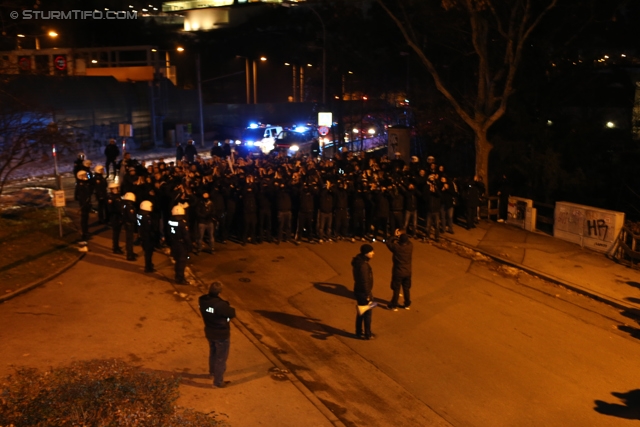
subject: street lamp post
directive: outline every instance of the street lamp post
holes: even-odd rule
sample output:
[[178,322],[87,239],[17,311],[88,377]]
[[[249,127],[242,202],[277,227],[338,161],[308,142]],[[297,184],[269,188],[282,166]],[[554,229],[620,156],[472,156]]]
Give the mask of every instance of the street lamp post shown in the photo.
[[200,134],[200,142],[201,148],[205,148],[204,135],[203,110],[202,90],[201,69],[200,53],[198,51],[196,58],[197,83],[199,106],[199,112]]
[[326,30],[324,21],[320,14],[312,7],[308,6],[309,10],[311,10],[319,20],[321,24],[323,33],[322,61],[322,100],[323,106],[326,106]]
[[[321,15],[312,7],[308,4],[304,4],[304,6],[308,7],[319,20],[321,24],[323,35],[322,60],[322,99],[323,106],[327,105],[326,104],[326,29],[324,21]],[[288,7],[301,6],[303,5],[296,2],[283,2],[283,6]]]

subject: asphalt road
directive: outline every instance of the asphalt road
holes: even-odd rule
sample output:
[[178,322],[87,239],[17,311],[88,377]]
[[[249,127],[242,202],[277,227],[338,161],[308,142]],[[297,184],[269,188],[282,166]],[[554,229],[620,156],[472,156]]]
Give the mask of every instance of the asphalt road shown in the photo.
[[[612,392],[624,393],[638,388],[640,377],[637,367],[640,349],[639,340],[615,329],[616,325],[630,321],[612,308],[526,275],[521,284],[496,269],[496,265],[473,261],[427,244],[415,243],[412,310],[393,312],[376,307],[372,327],[378,338],[372,342],[354,339],[354,307],[350,261],[360,245],[343,242],[318,245],[219,245],[217,255],[196,257],[192,268],[206,281],[219,277],[227,284],[227,296],[242,310],[239,319],[291,369],[347,426],[412,426],[435,425],[476,426],[621,426],[633,422],[596,412],[596,401],[620,403]],[[376,255],[372,261],[375,278],[374,294],[381,302],[390,299],[390,254],[380,242],[375,244]]]
[[[640,373],[636,365],[640,355],[639,337],[624,332],[624,324],[635,322],[608,306],[526,275],[517,280],[498,270],[495,264],[473,261],[428,244],[415,243],[412,310],[393,312],[376,307],[373,318],[376,341],[359,341],[353,337],[355,317],[350,262],[359,245],[345,242],[319,245],[217,245],[216,255],[193,257],[192,269],[206,282],[216,277],[227,284],[225,295],[240,309],[238,319],[264,344],[347,426],[620,426],[636,424],[640,416],[638,400]],[[376,256],[372,261],[375,277],[374,295],[384,304],[390,296],[390,254],[380,242],[375,244]],[[64,340],[46,344],[53,351],[47,361],[58,362],[59,343],[75,338],[97,344],[113,338],[104,356],[111,354],[113,345],[125,352],[128,344],[106,330],[99,336],[68,328]],[[45,300],[34,303],[25,299],[26,305],[14,318],[17,323],[22,316],[55,316],[62,328],[73,320],[63,321],[65,310],[50,314],[50,306],[55,308],[56,285],[49,285]],[[3,336],[11,335],[11,363],[34,354],[34,350],[12,335],[8,329]],[[177,320],[167,305],[167,320],[183,322],[179,327],[190,330],[198,323],[180,313]],[[144,296],[109,295],[119,300],[124,313]],[[47,334],[33,332],[36,339],[46,343]],[[74,306],[73,292],[67,296],[66,306]],[[90,282],[94,287],[105,281],[96,277]],[[95,308],[100,309],[102,296],[97,296]],[[172,348],[186,345],[177,338]],[[627,393],[627,407],[619,398]],[[118,281],[118,268],[110,279]],[[83,286],[83,295],[94,290]]]

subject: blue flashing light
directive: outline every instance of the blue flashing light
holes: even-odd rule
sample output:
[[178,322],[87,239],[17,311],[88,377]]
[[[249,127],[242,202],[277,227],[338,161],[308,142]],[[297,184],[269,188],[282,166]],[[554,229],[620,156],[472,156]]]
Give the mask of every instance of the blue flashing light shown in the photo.
[[302,133],[307,131],[308,129],[307,127],[303,126],[296,126],[294,130],[297,132]]
[[254,141],[248,141],[245,143],[249,146],[254,146]]
[[251,123],[249,126],[250,129],[257,129],[259,127],[258,124],[254,123]]

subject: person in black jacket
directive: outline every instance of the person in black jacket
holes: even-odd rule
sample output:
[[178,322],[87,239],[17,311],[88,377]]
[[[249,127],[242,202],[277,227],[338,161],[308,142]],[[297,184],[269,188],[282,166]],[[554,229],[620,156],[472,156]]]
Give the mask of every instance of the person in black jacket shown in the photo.
[[209,288],[209,292],[199,297],[199,307],[205,326],[205,335],[209,343],[209,372],[213,379],[213,387],[224,388],[230,381],[224,381],[224,375],[230,347],[230,320],[236,316],[235,309],[226,301],[220,298],[219,295],[223,286],[220,281],[214,281]]
[[105,166],[106,172],[106,177],[109,178],[109,174],[110,164],[113,168],[113,173],[114,179],[118,175],[117,166],[117,159],[120,154],[120,150],[116,144],[116,139],[111,138],[108,145],[105,147],[104,154],[106,158],[106,162]]
[[[369,261],[374,255],[374,251],[372,246],[368,244],[363,244],[360,249],[360,253],[353,258],[351,263],[354,282],[354,295],[358,306],[364,306],[373,301],[372,288],[373,290],[373,273]],[[372,310],[370,308],[362,314],[357,313],[356,322],[356,336],[360,339],[370,340],[376,337],[371,331],[372,315]],[[363,325],[364,327],[364,336],[363,333]]]
[[112,229],[112,250],[114,254],[123,254],[123,252],[119,245],[119,241],[123,220],[123,205],[120,193],[118,183],[109,183],[108,188],[109,192],[107,200],[107,205],[109,212],[109,218]]
[[215,207],[210,197],[209,193],[206,190],[202,195],[202,197],[196,206],[196,211],[198,227],[198,236],[195,249],[195,253],[198,254],[203,247],[205,240],[208,240],[208,249],[205,251],[211,254],[214,250],[214,227]]
[[98,218],[100,224],[106,224],[108,221],[109,213],[107,207],[107,202],[108,186],[107,179],[103,176],[104,166],[99,165],[94,168],[94,173],[91,179],[97,202]]
[[91,199],[93,191],[87,172],[81,169],[77,174],[76,196],[80,206],[81,220],[81,226],[82,240],[87,240],[90,238],[88,229],[89,215],[91,208]]
[[397,229],[394,234],[393,238],[387,242],[387,247],[393,254],[392,260],[393,264],[392,272],[391,287],[393,294],[391,301],[387,308],[393,311],[398,311],[398,301],[401,287],[403,291],[404,303],[403,308],[409,311],[411,303],[410,294],[412,270],[412,261],[413,245],[409,239],[409,237],[404,230]]
[[241,192],[240,198],[242,199],[243,223],[242,245],[244,246],[249,241],[254,244],[256,243],[257,213],[258,213],[257,186],[252,175],[246,176],[244,186]]
[[135,194],[131,192],[127,192],[122,198],[123,203],[122,205],[123,223],[125,231],[126,260],[130,261],[135,261],[137,256],[134,252],[134,237],[137,218],[136,217],[137,212],[136,205],[136,198]]
[[195,161],[195,157],[197,156],[197,150],[194,144],[194,140],[189,140],[187,143],[186,147],[184,149],[184,157],[187,162],[191,164]]
[[152,273],[156,271],[152,261],[152,257],[154,250],[155,235],[154,222],[151,215],[153,209],[153,205],[151,201],[146,200],[141,202],[139,212],[136,216],[140,237],[140,241],[144,252],[145,266],[145,273]]
[[182,285],[186,283],[184,274],[187,264],[189,253],[192,247],[189,230],[187,222],[185,208],[181,205],[177,205],[172,208],[172,218],[169,222],[171,237],[171,254],[175,262],[175,278],[176,284]]

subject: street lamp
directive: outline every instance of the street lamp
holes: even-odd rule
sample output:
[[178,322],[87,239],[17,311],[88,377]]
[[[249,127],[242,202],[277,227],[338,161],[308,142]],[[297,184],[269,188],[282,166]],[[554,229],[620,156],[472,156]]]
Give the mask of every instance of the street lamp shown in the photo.
[[246,92],[246,104],[250,104],[251,102],[250,89],[251,83],[249,58],[244,56],[238,55],[235,57],[240,58],[244,58],[245,60],[245,70]]
[[[201,68],[201,61],[200,52],[197,52],[196,57],[196,66],[197,88],[198,93],[199,115],[200,139],[200,145],[203,149],[205,147],[204,136],[203,107],[202,89]],[[182,47],[178,47],[176,50],[179,52],[183,52],[186,50]]]
[[[322,59],[322,101],[324,107],[326,104],[326,30],[324,21],[320,14],[312,7],[308,4],[304,4],[308,9],[312,11],[314,15],[318,18],[321,24],[323,36]],[[295,2],[283,2],[283,6],[286,7],[303,6]]]
[[40,37],[45,35],[52,38],[56,38],[59,34],[54,31],[50,31],[46,34],[40,35],[33,35],[17,34],[17,48],[18,50],[22,49],[22,47],[20,41],[21,38],[33,37],[35,40],[35,48],[36,50],[40,50]]

